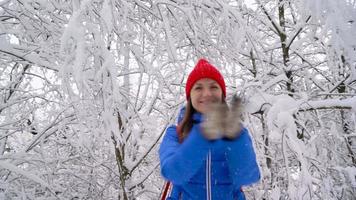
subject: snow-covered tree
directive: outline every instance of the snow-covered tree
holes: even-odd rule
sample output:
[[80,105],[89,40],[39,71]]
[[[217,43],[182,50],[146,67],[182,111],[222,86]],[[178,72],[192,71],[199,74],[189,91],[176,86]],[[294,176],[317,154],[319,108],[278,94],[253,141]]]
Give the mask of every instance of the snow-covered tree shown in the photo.
[[261,183],[245,189],[249,199],[352,199],[356,193],[356,156],[355,116],[356,102],[356,41],[353,36],[356,30],[356,2],[352,0],[295,0],[261,0],[251,1],[213,0],[167,0],[163,1],[147,0],[52,0],[5,0],[0,2],[0,80],[1,94],[0,101],[0,199],[157,199],[164,180],[160,177],[157,153],[160,140],[168,124],[175,123],[175,118],[185,99],[184,88],[185,78],[198,58],[205,57],[224,72],[228,88],[228,99],[237,92],[245,99],[245,124],[251,130],[263,176]]

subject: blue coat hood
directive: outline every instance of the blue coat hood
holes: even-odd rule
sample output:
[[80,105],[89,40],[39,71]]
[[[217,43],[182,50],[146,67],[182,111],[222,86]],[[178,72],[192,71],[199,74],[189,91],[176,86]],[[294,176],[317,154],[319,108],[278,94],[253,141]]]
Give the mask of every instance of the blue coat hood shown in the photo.
[[178,124],[183,120],[186,109],[186,107],[185,106],[181,108],[178,115],[177,120],[177,124]]

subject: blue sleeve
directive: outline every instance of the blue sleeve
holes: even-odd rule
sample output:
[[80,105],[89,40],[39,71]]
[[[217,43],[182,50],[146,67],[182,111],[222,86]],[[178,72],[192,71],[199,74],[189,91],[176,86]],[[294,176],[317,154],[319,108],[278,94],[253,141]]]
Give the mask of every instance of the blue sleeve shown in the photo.
[[172,182],[177,185],[181,185],[189,181],[192,176],[195,175],[206,159],[206,155],[214,142],[213,141],[209,141],[203,137],[200,130],[199,125],[193,125],[193,126],[188,136],[181,145],[178,141],[178,136],[176,132],[176,126],[171,126],[167,129],[159,150],[161,173],[164,177]]
[[235,189],[239,189],[242,186],[249,185],[259,181],[260,177],[260,173],[258,165],[256,159],[256,154],[255,154],[251,138],[246,128],[244,128],[240,136],[236,140],[230,141],[226,141],[227,151],[227,156],[231,178],[233,182]]

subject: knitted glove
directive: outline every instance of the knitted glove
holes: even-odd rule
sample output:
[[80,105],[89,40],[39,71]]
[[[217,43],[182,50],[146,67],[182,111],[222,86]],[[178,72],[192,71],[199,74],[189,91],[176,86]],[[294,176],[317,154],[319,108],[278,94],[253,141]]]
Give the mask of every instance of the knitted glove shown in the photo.
[[230,109],[226,104],[216,103],[210,105],[209,112],[204,115],[204,120],[201,125],[203,134],[208,140],[213,140],[223,138],[227,139],[232,140],[238,137],[241,131],[242,127],[241,121],[242,107],[242,102],[240,97],[234,96],[231,103]]
[[219,139],[223,137],[223,135],[225,124],[225,120],[226,114],[228,111],[228,107],[224,104],[219,103],[215,103],[210,105],[209,106],[209,112],[204,115],[204,120],[201,125],[203,134],[208,140],[212,140]]
[[224,138],[231,140],[232,140],[238,137],[242,129],[241,119],[242,113],[242,99],[238,97],[235,95],[232,99],[229,111],[228,111],[225,125],[224,130]]

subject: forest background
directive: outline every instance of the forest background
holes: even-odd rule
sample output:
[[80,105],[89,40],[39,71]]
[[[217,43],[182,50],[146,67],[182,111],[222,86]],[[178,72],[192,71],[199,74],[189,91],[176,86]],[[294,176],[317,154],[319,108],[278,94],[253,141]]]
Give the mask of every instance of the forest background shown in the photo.
[[0,0],[0,199],[157,199],[164,182],[160,175],[157,151],[163,134],[167,126],[174,123],[178,112],[185,102],[184,90],[185,80],[198,58],[205,57],[223,72],[228,88],[228,100],[234,93],[244,98],[244,123],[251,133],[263,177],[259,183],[244,189],[249,199],[291,199],[295,200],[328,199],[353,199],[356,195],[356,25],[356,0],[126,0]]

